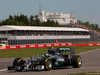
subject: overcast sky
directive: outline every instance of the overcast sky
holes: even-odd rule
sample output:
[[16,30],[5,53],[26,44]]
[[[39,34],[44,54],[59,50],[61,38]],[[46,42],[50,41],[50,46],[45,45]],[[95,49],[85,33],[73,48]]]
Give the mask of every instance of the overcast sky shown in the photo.
[[38,14],[39,8],[39,4],[41,5],[41,9],[46,11],[47,12],[56,12],[69,13],[73,13],[75,10],[76,16],[76,18],[79,20],[85,21],[89,21],[91,23],[98,24],[100,28],[100,0],[0,0],[0,20],[4,20],[4,19],[8,18],[9,15],[17,15],[24,14],[30,16],[30,15],[34,15]]

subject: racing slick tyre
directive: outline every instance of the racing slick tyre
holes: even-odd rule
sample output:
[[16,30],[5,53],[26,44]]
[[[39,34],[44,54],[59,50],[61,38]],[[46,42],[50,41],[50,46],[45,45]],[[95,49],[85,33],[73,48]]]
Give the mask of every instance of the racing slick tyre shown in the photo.
[[52,69],[52,62],[50,58],[44,58],[41,60],[41,64],[44,65],[44,70],[48,71]]
[[73,68],[80,68],[82,65],[82,58],[78,55],[74,55],[76,56],[73,56],[71,60]]
[[24,64],[24,60],[21,58],[15,58],[14,63],[13,61],[13,66],[17,66],[16,67],[15,71],[22,71],[24,69],[23,64]]

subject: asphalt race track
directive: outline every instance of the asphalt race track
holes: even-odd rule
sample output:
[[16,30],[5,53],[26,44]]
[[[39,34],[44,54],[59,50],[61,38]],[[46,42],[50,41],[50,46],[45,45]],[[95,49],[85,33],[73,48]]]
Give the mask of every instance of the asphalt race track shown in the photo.
[[80,68],[75,68],[69,67],[57,69],[49,71],[30,71],[26,72],[28,71],[19,72],[11,71],[7,71],[7,67],[8,65],[12,65],[12,63],[14,59],[12,58],[0,58],[0,75],[66,75],[70,73],[74,73],[85,72],[100,72],[100,49],[98,49],[96,50],[91,51],[82,53],[78,54],[81,55],[83,62],[83,66]]

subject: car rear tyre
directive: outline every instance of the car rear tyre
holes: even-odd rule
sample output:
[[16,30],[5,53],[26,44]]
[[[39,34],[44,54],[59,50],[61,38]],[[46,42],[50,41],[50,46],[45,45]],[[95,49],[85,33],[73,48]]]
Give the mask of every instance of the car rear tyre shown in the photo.
[[44,58],[41,60],[41,64],[44,65],[44,70],[48,71],[52,69],[52,63],[50,58]]
[[76,56],[73,56],[71,60],[73,68],[80,68],[82,65],[82,58],[78,55],[74,55]]
[[16,70],[14,71],[21,71],[25,68],[23,68],[24,60],[21,58],[15,58],[14,63],[13,61],[13,66],[16,66]]

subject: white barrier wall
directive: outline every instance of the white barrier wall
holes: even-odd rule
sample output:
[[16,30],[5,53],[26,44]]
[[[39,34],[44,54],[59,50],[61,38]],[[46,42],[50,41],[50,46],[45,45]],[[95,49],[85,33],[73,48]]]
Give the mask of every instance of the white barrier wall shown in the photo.
[[11,39],[16,40],[14,39],[18,40],[20,40],[24,39],[22,40],[31,39],[90,39],[90,35],[69,35],[67,36],[10,36],[9,35],[8,40],[13,40]]

